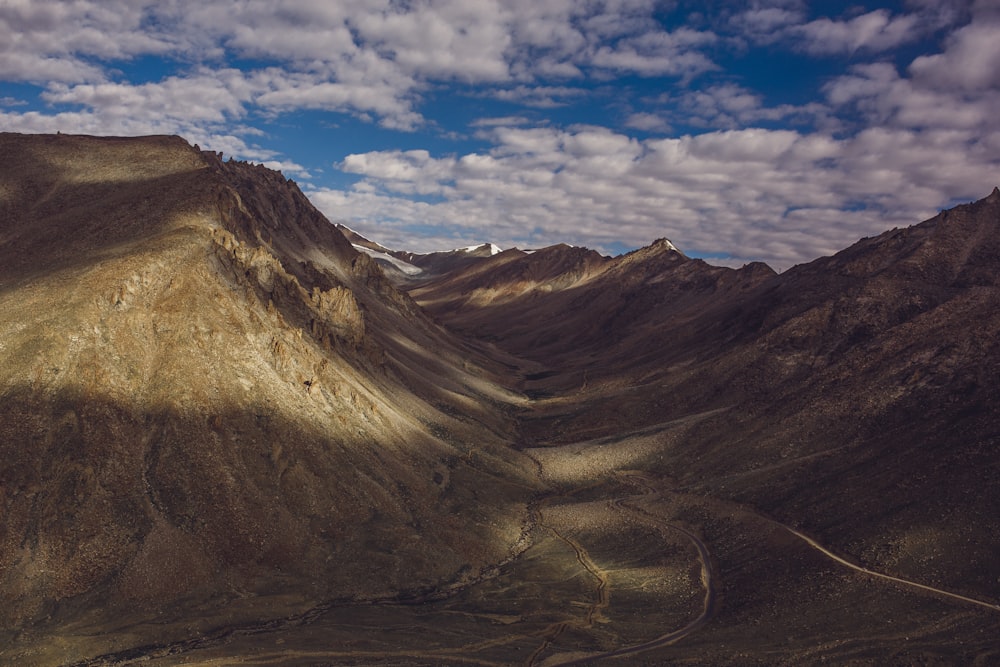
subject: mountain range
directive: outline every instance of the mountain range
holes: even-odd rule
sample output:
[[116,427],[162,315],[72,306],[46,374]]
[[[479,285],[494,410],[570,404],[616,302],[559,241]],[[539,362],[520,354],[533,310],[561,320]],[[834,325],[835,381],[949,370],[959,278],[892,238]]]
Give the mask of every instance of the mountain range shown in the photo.
[[564,244],[530,251],[482,246],[426,255],[394,251],[324,219],[293,182],[262,166],[223,159],[175,137],[110,138],[0,133],[0,663],[21,665],[224,664],[562,665],[988,664],[1000,658],[995,639],[1000,596],[1000,190],[905,229],[894,229],[780,274],[757,262],[734,270],[687,257],[666,238],[616,258]]

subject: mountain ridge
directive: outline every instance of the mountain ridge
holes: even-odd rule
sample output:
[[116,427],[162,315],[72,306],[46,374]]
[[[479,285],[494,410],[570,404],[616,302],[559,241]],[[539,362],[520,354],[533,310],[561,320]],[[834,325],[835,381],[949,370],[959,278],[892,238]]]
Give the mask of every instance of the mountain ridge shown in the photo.
[[418,282],[388,274],[316,211],[293,182],[261,166],[229,161],[170,137],[124,139],[0,134],[0,508],[0,659],[17,665],[226,663],[349,664],[565,664],[631,654],[641,661],[698,665],[839,662],[861,664],[987,662],[995,656],[996,603],[1000,602],[1000,396],[994,379],[1000,375],[1000,190],[908,228],[891,230],[779,275],[762,263],[731,269],[686,257],[666,240],[615,258],[568,245],[441,263]]
[[[32,193],[8,202],[4,244],[24,261],[6,263],[0,280],[4,414],[1,418],[5,526],[0,545],[5,625],[10,628],[105,605],[109,613],[137,619],[168,604],[204,608],[206,620],[245,590],[265,599],[280,590],[307,606],[338,594],[370,595],[472,579],[516,549],[525,507],[516,500],[532,482],[528,464],[495,458],[509,422],[481,406],[507,397],[468,353],[391,286],[375,263],[359,253],[281,176],[259,166],[223,162],[176,139],[112,140],[63,136],[38,140],[2,134],[5,184],[21,177],[26,159],[45,169],[47,155],[71,153],[81,169],[66,176],[57,172],[47,186],[49,202],[74,201],[77,207],[28,206]],[[400,548],[427,522],[448,521],[453,509],[493,475],[492,494],[510,497],[510,505],[483,500],[478,518],[422,536],[420,552]],[[174,176],[136,182],[151,155]],[[65,231],[69,216],[84,223],[82,241]],[[373,549],[368,559],[347,556],[367,544]],[[467,459],[471,441],[480,453]]]

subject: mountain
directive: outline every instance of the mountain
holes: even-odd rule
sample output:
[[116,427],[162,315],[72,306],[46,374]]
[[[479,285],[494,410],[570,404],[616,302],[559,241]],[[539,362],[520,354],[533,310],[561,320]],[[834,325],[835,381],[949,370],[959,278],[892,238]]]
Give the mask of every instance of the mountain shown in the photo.
[[[666,241],[611,260],[560,246],[528,256],[500,255],[469,270],[410,290],[416,301],[449,327],[536,364],[519,386],[535,399],[522,416],[522,445],[570,487],[609,484],[621,470],[642,470],[648,490],[671,500],[663,509],[715,541],[714,561],[726,588],[723,627],[661,657],[703,664],[770,664],[760,654],[775,650],[783,661],[810,663],[827,654],[869,665],[920,660],[973,660],[978,622],[996,622],[995,612],[967,627],[968,618],[915,611],[922,604],[850,593],[851,611],[844,607],[845,589],[800,553],[788,561],[777,554],[795,527],[859,565],[913,582],[923,582],[994,605],[1000,598],[1000,492],[1000,396],[994,378],[1000,377],[1000,289],[1000,189],[983,200],[954,208],[916,226],[865,239],[838,254],[777,274],[761,263],[730,270],[687,258]],[[884,622],[861,630],[851,617],[899,620],[902,613],[951,628],[950,639],[912,627],[905,651]],[[789,587],[789,577],[801,577],[809,593],[779,594],[761,585]],[[868,651],[838,652],[832,643],[863,637]],[[791,649],[779,628],[795,628]],[[827,647],[817,654],[805,649],[811,640]],[[712,639],[743,648],[721,650]]]
[[417,253],[390,249],[374,241],[369,240],[357,232],[339,223],[337,227],[356,248],[371,255],[395,283],[404,287],[446,274],[452,271],[465,268],[477,264],[479,260],[490,257],[502,251],[499,247],[491,243],[485,243],[457,249],[427,253]]
[[997,659],[995,632],[1000,612],[1000,257],[1000,190],[919,224],[863,240],[839,253],[777,274],[762,263],[724,269],[687,256],[665,239],[617,258],[562,244],[529,252],[485,247],[425,256],[393,251],[325,221],[294,184],[275,172],[201,151],[176,137],[112,138],[0,135],[0,432],[0,662],[19,665],[200,664],[376,665],[515,664],[854,665],[989,664]]
[[139,624],[156,619],[155,637],[171,636],[160,620],[166,612],[199,627],[218,621],[218,615],[285,613],[336,597],[399,596],[465,582],[517,552],[534,467],[508,451],[512,420],[489,407],[510,397],[492,378],[495,370],[434,324],[316,211],[293,183],[264,167],[222,160],[173,137],[126,139],[1,134],[0,387],[0,496],[4,518],[0,546],[0,616],[8,644],[12,628],[56,628],[84,614]]
[[[643,249],[613,259],[589,249],[558,245],[529,254],[507,251],[462,272],[454,272],[436,280],[421,283],[409,292],[423,307],[450,328],[478,339],[488,340],[511,353],[560,370],[557,374],[567,382],[562,388],[574,388],[584,382],[583,373],[593,378],[607,370],[617,377],[637,363],[660,362],[672,352],[663,346],[662,340],[690,330],[692,318],[701,317],[704,308],[743,298],[748,289],[775,275],[765,264],[753,264],[738,270],[711,266],[700,260],[689,259],[664,238]],[[690,345],[710,344],[697,335],[677,348],[684,355]]]
[[383,272],[394,284],[401,285],[413,280],[419,279],[424,273],[423,269],[398,258],[392,251],[377,243],[370,241],[352,230],[342,225],[337,225],[337,229],[349,240],[356,251],[368,255],[379,265]]

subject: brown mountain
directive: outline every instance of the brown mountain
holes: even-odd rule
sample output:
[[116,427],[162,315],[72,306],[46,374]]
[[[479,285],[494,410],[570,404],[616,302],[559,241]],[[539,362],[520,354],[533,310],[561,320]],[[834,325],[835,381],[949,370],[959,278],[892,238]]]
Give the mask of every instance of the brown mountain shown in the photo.
[[422,306],[450,328],[477,339],[486,340],[518,356],[544,365],[548,389],[571,390],[602,376],[624,382],[634,372],[643,374],[673,357],[689,357],[695,347],[705,347],[711,355],[723,341],[706,339],[697,329],[714,320],[703,311],[743,299],[748,290],[775,275],[767,265],[753,264],[738,270],[711,266],[700,260],[690,260],[665,239],[626,255],[608,259],[589,249],[554,246],[530,254],[502,253],[463,272],[455,272],[415,287],[410,292]]
[[[398,596],[466,581],[518,551],[529,467],[506,449],[511,420],[489,406],[509,397],[455,340],[431,323],[319,214],[292,183],[262,167],[223,161],[170,136],[130,140],[2,135],[0,317],[0,435],[0,578],[2,645],[27,628],[54,628],[100,610],[118,623],[143,622],[168,612],[200,627],[220,613],[260,615],[307,607],[332,598]],[[53,653],[56,662],[74,655]]]
[[563,245],[438,263],[418,279],[397,275],[401,293],[279,174],[198,151],[177,138],[109,139],[0,135],[0,370],[0,485],[4,519],[0,542],[0,661],[15,664],[567,665],[578,664],[794,665],[989,664],[998,658],[995,638],[1000,612],[1000,347],[1000,191],[907,229],[891,231],[780,275],[758,263],[731,270],[686,257],[666,240],[617,258]]
[[[930,639],[910,656],[896,639],[866,628],[866,651],[838,653],[832,644],[847,640],[853,630],[822,631],[824,622],[852,629],[851,612],[887,620],[913,611],[915,602],[861,603],[853,612],[841,611],[843,589],[782,562],[769,543],[751,545],[760,533],[773,533],[773,521],[802,529],[855,564],[992,603],[1000,602],[1000,441],[1000,347],[1000,289],[1000,189],[984,200],[947,211],[919,225],[865,239],[845,251],[777,275],[763,264],[728,270],[686,258],[666,241],[583,269],[581,261],[550,279],[546,267],[569,267],[573,253],[565,247],[521,257],[498,256],[468,271],[411,290],[418,302],[448,326],[536,363],[521,386],[536,399],[523,416],[523,440],[571,486],[592,484],[602,470],[639,469],[656,481],[654,487],[706,535],[731,544],[715,555],[729,602],[717,613],[721,626],[770,627],[752,639],[731,627],[707,633],[698,648],[661,654],[679,660],[700,652],[707,664],[744,664],[767,647],[793,663],[829,655],[871,660],[972,659],[958,647],[982,627]],[[760,588],[788,586],[785,574],[811,580],[808,604]],[[741,658],[712,646],[712,637],[751,647]],[[798,648],[775,648],[784,641],[777,627],[796,627]],[[796,608],[796,619],[782,618],[775,605]],[[938,614],[942,627],[963,622]],[[998,615],[987,612],[981,622],[995,623]],[[827,648],[807,653],[809,641]]]

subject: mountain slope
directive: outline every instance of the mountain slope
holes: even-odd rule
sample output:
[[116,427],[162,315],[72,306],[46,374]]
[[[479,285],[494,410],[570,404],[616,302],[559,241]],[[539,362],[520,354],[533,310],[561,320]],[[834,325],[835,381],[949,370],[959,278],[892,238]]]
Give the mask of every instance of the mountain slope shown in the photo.
[[118,621],[195,608],[207,623],[212,609],[250,595],[247,605],[266,608],[268,596],[282,595],[279,605],[307,605],[334,597],[394,595],[476,578],[481,569],[509,557],[517,547],[533,473],[505,448],[513,425],[499,407],[513,398],[495,383],[489,361],[478,367],[466,349],[433,324],[311,206],[291,182],[259,166],[222,161],[175,138],[112,139],[0,135],[2,210],[0,278],[0,397],[0,498],[4,519],[0,542],[0,589],[5,627],[54,623],[100,608]]
[[[886,232],[836,254],[779,274],[754,264],[737,271],[710,266],[655,245],[603,264],[594,276],[560,290],[524,292],[501,304],[466,299],[447,301],[430,286],[412,293],[444,322],[539,363],[522,385],[540,399],[524,415],[525,442],[546,447],[569,445],[575,453],[616,451],[626,465],[655,473],[675,486],[720,502],[739,503],[802,528],[861,563],[913,579],[932,581],[979,598],[1000,599],[1000,540],[1000,449],[1000,393],[993,378],[1000,377],[1000,193],[999,189],[983,200],[953,209],[914,227]],[[511,266],[497,266],[493,275],[506,276]],[[451,285],[465,284],[461,275],[452,275]],[[490,273],[484,264],[473,274]]]
[[[643,364],[667,362],[673,354],[690,357],[692,344],[714,347],[715,341],[705,341],[690,328],[692,319],[702,318],[708,305],[741,299],[747,290],[775,274],[763,264],[753,264],[738,270],[711,266],[700,260],[690,260],[665,239],[626,255],[608,259],[589,249],[555,246],[526,255],[508,251],[471,267],[409,290],[418,303],[449,327],[476,338],[488,340],[507,351],[551,368],[545,383],[548,391],[573,389],[604,374],[624,382],[637,364],[641,374]],[[681,336],[689,336],[677,346],[667,341]]]
[[199,151],[176,138],[110,139],[0,135],[0,512],[0,662],[22,665],[193,664],[575,664],[604,661],[691,665],[852,664],[989,664],[996,659],[995,627],[1000,609],[1000,399],[995,380],[1000,373],[1000,193],[778,275],[762,264],[728,270],[686,257],[665,240],[616,259],[567,246],[470,258],[450,255],[402,293],[280,174]]

